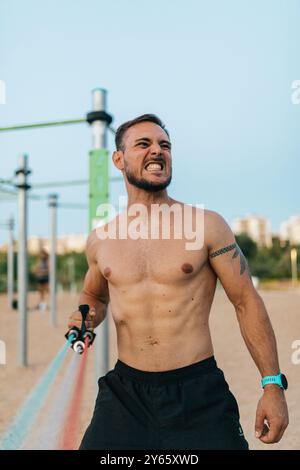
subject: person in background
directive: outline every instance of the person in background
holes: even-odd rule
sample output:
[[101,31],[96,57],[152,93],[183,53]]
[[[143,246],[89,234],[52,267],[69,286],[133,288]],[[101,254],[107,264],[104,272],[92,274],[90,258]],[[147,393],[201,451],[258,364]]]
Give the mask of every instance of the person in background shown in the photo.
[[49,291],[48,287],[49,281],[49,255],[43,248],[39,255],[38,263],[35,270],[35,275],[39,293],[39,300],[38,307],[41,311],[45,311],[47,307],[46,299]]

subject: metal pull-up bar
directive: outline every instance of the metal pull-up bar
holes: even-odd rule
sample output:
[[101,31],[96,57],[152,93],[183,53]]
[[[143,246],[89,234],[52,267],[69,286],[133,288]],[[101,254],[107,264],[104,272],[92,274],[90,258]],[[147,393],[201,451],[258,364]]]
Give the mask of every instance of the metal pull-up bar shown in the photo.
[[[4,132],[20,130],[25,130],[38,128],[45,127],[49,127],[69,125],[79,124],[86,123],[90,124],[100,117],[102,118],[107,116],[107,122],[110,120],[109,115],[104,115],[93,112],[88,113],[86,118],[70,119],[61,120],[57,121],[50,121],[33,123],[25,124],[20,124],[3,127],[0,127],[0,132]],[[108,124],[107,127],[112,133],[115,133],[115,129]]]

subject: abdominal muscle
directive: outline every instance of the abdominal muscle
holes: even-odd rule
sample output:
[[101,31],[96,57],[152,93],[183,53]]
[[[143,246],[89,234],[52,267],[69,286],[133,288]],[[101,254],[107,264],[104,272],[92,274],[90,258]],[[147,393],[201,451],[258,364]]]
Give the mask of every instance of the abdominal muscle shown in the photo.
[[110,310],[116,326],[118,350],[118,358],[128,365],[137,369],[147,371],[165,371],[180,368],[203,360],[213,355],[213,349],[209,327],[208,320],[215,289],[215,285],[194,288],[182,286],[174,290],[174,287],[152,285],[148,282],[121,289],[110,287]]

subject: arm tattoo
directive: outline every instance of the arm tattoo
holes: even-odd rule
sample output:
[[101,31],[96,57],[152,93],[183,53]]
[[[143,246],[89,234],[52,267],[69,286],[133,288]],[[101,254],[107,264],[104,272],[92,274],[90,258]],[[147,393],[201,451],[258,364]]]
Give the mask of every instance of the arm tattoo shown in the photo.
[[234,253],[233,254],[232,259],[237,258],[235,257],[240,256],[240,275],[242,275],[245,271],[247,267],[247,271],[248,275],[250,278],[250,273],[248,267],[246,259],[243,254],[240,248],[236,243],[233,244],[229,245],[218,250],[209,255],[211,256],[209,257],[213,258],[220,255],[235,249]]
[[236,247],[236,243],[235,243],[233,244],[232,244],[226,247],[224,247],[216,251],[211,254],[210,255],[211,258],[215,257],[222,254],[232,250]]

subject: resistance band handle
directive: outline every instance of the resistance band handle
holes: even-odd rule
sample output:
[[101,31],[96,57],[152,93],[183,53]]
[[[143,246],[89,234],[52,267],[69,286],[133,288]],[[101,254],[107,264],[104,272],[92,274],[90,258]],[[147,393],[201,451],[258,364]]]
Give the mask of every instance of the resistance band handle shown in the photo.
[[80,312],[82,316],[82,320],[81,329],[82,334],[84,334],[86,332],[86,328],[85,321],[87,316],[89,312],[89,305],[85,304],[83,304],[79,306],[78,309]]
[[76,353],[82,354],[85,348],[86,342],[88,338],[87,347],[91,346],[96,336],[96,335],[93,331],[86,328],[85,322],[90,309],[89,305],[85,304],[81,304],[78,308],[82,316],[82,320],[81,329],[76,327],[72,327],[65,335],[66,339],[71,343],[71,346]]

